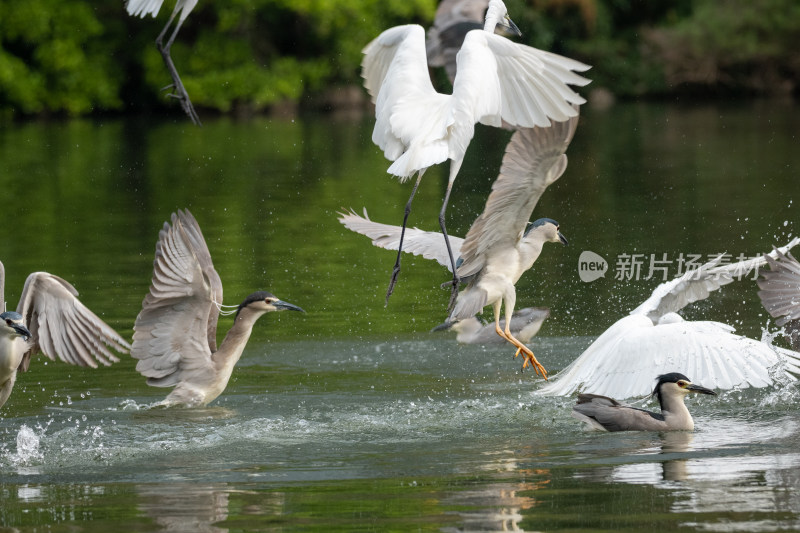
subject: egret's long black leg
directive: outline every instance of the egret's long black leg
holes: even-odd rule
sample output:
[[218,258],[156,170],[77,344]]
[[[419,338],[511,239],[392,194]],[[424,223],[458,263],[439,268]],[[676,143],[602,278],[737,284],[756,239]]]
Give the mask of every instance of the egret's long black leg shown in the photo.
[[452,311],[458,292],[458,286],[460,282],[460,279],[457,274],[457,270],[455,260],[452,251],[445,225],[445,214],[453,182],[449,180],[444,200],[439,216],[439,222],[444,238],[449,257],[453,275],[451,294],[448,306],[448,314]]
[[172,87],[174,92],[169,95],[179,100],[184,111],[189,117],[192,122],[197,125],[202,125],[199,118],[183,85],[176,68],[171,58],[170,53],[171,47],[184,20],[179,20],[170,38],[165,46],[162,46],[163,39],[175,16],[178,11],[177,6],[159,35],[156,40],[156,44],[173,81]]
[[404,217],[402,226],[399,246],[395,265],[394,265],[390,281],[385,298],[385,305],[388,306],[388,301],[394,290],[400,270],[401,256],[404,237],[408,217],[410,213],[412,202],[421,180],[424,173],[424,169],[420,171],[419,170],[417,179],[414,185],[410,196],[405,207]]

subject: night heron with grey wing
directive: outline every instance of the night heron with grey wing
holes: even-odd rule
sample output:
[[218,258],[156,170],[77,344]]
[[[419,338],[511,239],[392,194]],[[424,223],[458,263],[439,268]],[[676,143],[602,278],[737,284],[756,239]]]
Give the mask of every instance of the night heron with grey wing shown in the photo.
[[[439,216],[439,225],[443,234],[453,273],[451,300],[455,297],[459,280],[445,225],[445,214],[453,183],[460,169],[477,123],[498,127],[504,124],[513,127],[529,128],[550,126],[552,122],[564,122],[579,115],[576,106],[586,102],[568,86],[585,86],[589,80],[575,73],[587,70],[589,66],[571,59],[513,42],[494,33],[499,26],[518,32],[508,16],[506,7],[501,0],[490,0],[483,28],[468,32],[457,56],[457,71],[451,96],[435,91],[429,76],[423,27],[413,24],[391,28],[381,34],[363,49],[362,78],[375,106],[376,121],[371,140],[384,151],[385,157],[393,162],[387,171],[405,181],[415,174],[417,177],[405,209],[402,227],[405,228],[413,199],[423,174],[430,166],[450,160],[449,178]],[[387,303],[394,288],[400,268],[400,259],[404,236],[401,232],[400,244],[386,296]]]
[[[457,333],[456,340],[462,344],[490,344],[506,342],[504,338],[497,335],[494,324],[487,324],[476,316],[454,322],[446,322],[435,327],[432,331],[453,331]],[[517,310],[513,313],[510,329],[512,335],[522,343],[527,344],[539,331],[543,323],[549,316],[550,309],[542,307],[531,307]],[[499,325],[501,329],[505,330],[505,319],[501,318]]]
[[218,397],[226,388],[234,367],[242,355],[256,321],[265,313],[285,310],[304,311],[297,306],[281,300],[269,292],[259,291],[251,294],[236,307],[234,323],[218,348],[216,339],[218,318],[222,309],[222,283],[213,265],[210,253],[197,221],[188,210],[180,210],[172,215],[172,224],[165,222],[156,245],[152,282],[135,322],[131,355],[138,360],[136,368],[147,380],[148,385],[159,387],[174,387],[162,405],[205,406]]
[[[99,363],[107,366],[119,360],[111,350],[126,354],[130,346],[122,337],[78,300],[78,292],[71,284],[59,277],[45,272],[36,272],[29,275],[25,282],[16,311],[6,311],[0,314],[0,408],[8,399],[14,386],[18,371],[27,371],[32,357],[40,352],[52,360],[58,360],[75,365],[96,368]],[[5,310],[6,304],[4,297],[5,269],[0,261],[0,309]]]
[[[513,335],[510,328],[516,300],[515,286],[522,274],[532,267],[546,242],[568,243],[555,220],[545,217],[529,223],[534,208],[544,191],[562,175],[567,166],[566,150],[574,134],[579,119],[575,116],[564,122],[558,122],[549,127],[524,128],[516,130],[507,146],[499,174],[494,183],[483,212],[472,225],[465,239],[452,238],[458,256],[458,274],[468,285],[459,292],[453,309],[448,318],[450,323],[472,318],[488,305],[494,306],[495,333],[517,348],[516,354],[525,353],[524,369],[530,363],[541,376],[547,374],[528,348]],[[399,249],[403,228],[376,223],[352,213],[341,214],[340,220],[347,228],[372,238],[374,245],[390,249]],[[412,228],[406,232],[407,246],[404,250],[436,261],[451,269],[447,248],[440,247],[437,234]],[[505,305],[505,326],[500,328],[500,314]]]
[[694,429],[694,421],[684,402],[685,397],[690,393],[712,395],[717,395],[714,391],[702,386],[694,384],[683,374],[674,372],[658,376],[656,385],[652,393],[659,401],[661,412],[657,413],[625,405],[609,397],[592,394],[580,394],[572,412],[574,417],[586,423],[593,429],[608,431],[690,431]]
[[778,249],[773,252],[774,256],[768,254],[763,257],[770,264],[770,270],[760,270],[761,277],[757,282],[760,289],[758,294],[764,307],[776,319],[776,325],[783,328],[783,332],[794,350],[800,351],[800,262],[788,252]]

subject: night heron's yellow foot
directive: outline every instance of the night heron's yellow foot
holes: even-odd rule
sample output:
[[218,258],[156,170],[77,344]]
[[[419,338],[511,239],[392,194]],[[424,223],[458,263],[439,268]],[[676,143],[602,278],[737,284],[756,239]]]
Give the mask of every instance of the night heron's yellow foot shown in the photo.
[[517,346],[517,350],[515,353],[515,359],[520,353],[524,353],[523,370],[529,365],[533,368],[535,372],[546,380],[547,380],[547,373],[543,366],[538,361],[531,350],[510,334],[510,331],[505,332],[508,339],[513,345]]

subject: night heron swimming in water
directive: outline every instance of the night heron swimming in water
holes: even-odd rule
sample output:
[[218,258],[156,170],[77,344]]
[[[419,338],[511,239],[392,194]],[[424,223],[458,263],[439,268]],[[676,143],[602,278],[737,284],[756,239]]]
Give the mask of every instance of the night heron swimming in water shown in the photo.
[[685,397],[691,393],[717,395],[714,391],[702,386],[693,384],[684,374],[674,372],[658,376],[656,386],[652,393],[659,401],[661,412],[657,413],[624,405],[609,397],[591,394],[579,394],[577,403],[571,411],[574,417],[585,422],[594,429],[609,431],[690,431],[694,429],[693,419],[684,402]]
[[[406,226],[413,196],[427,167],[450,160],[450,172],[439,219],[453,273],[451,300],[455,297],[459,280],[445,225],[445,214],[451,190],[478,122],[497,127],[504,123],[513,127],[530,128],[551,126],[551,121],[564,122],[578,115],[577,106],[586,102],[567,85],[584,86],[590,81],[574,73],[587,70],[589,65],[514,42],[494,33],[498,25],[519,33],[509,18],[504,4],[499,0],[490,0],[483,29],[470,31],[465,38],[457,59],[457,71],[451,95],[440,94],[434,88],[429,76],[423,27],[414,24],[389,28],[366,46],[362,63],[364,84],[375,104],[376,121],[371,140],[384,151],[385,157],[393,162],[387,171],[405,181],[415,174],[417,178],[405,208],[402,228]],[[401,231],[400,245],[386,296],[387,302],[394,288],[400,268],[400,259],[404,236]]]
[[[160,53],[173,81],[172,87],[173,91],[169,96],[178,99],[184,111],[195,125],[201,125],[200,119],[193,106],[170,55],[171,47],[181,27],[189,14],[197,4],[198,0],[176,0],[175,6],[166,24],[156,39],[156,45]],[[139,16],[143,18],[149,14],[156,18],[164,0],[127,0],[126,9],[131,16]],[[177,15],[178,20],[173,31],[166,44],[162,43],[167,32]]]
[[[558,223],[548,217],[528,222],[535,206],[546,188],[557,180],[567,168],[567,158],[565,152],[574,134],[578,120],[577,116],[548,127],[525,128],[516,130],[507,146],[499,174],[494,183],[483,212],[474,222],[464,240],[453,238],[452,243],[458,255],[458,274],[468,285],[459,292],[448,322],[468,319],[481,312],[486,305],[493,305],[496,333],[526,355],[523,368],[530,363],[542,376],[546,373],[531,351],[511,333],[510,326],[516,300],[515,284],[537,259],[545,242],[560,242],[567,245],[567,239],[560,233]],[[373,222],[352,213],[341,215],[340,221],[348,228],[371,238],[374,245],[389,249],[399,249],[402,228]],[[445,267],[451,268],[447,250],[442,248],[438,234],[414,229],[407,230],[405,251],[437,261]],[[500,311],[505,304],[505,327],[500,329]]]
[[[643,396],[649,392],[648,383],[654,372],[677,370],[693,376],[699,381],[716,389],[772,386],[776,379],[794,381],[793,373],[800,373],[800,353],[773,346],[768,343],[738,335],[732,326],[715,321],[686,321],[677,313],[687,305],[706,298],[712,292],[766,263],[763,257],[727,264],[719,264],[724,256],[720,256],[670,281],[659,285],[645,302],[612,325],[593,342],[580,356],[545,385],[537,390],[537,394],[569,396],[576,391],[625,398]],[[796,239],[780,250],[785,251],[800,241]]]
[[[456,340],[462,344],[492,344],[505,342],[504,338],[497,335],[494,324],[487,324],[476,316],[454,322],[447,322],[435,327],[432,331],[453,331],[457,333]],[[510,329],[512,335],[522,343],[527,344],[539,331],[543,323],[549,317],[550,309],[542,307],[532,307],[515,310],[512,317]],[[505,329],[505,318],[500,319],[500,328]]]
[[[32,357],[41,352],[53,361],[57,359],[70,364],[97,368],[98,362],[107,366],[119,360],[108,348],[126,354],[130,346],[122,337],[78,300],[78,292],[73,286],[61,278],[46,272],[34,272],[26,279],[16,311],[7,311],[0,314],[0,408],[4,405],[11,393],[15,383],[18,371],[27,371]],[[6,304],[4,297],[5,269],[0,261],[0,310],[5,310]]]
[[760,270],[761,277],[757,282],[760,289],[758,294],[764,307],[773,317],[777,318],[776,325],[783,328],[783,332],[794,350],[800,351],[800,263],[790,253],[777,250],[774,257],[768,254],[763,257],[770,264],[770,270]]
[[237,307],[233,325],[218,348],[216,340],[217,326],[223,296],[221,280],[213,265],[207,245],[197,222],[188,210],[180,210],[172,215],[172,224],[165,222],[156,246],[152,283],[135,323],[131,355],[139,361],[135,369],[147,378],[148,385],[159,387],[175,387],[161,404],[165,405],[204,406],[217,398],[226,388],[235,364],[241,356],[257,319],[267,312],[287,310],[304,311],[295,305],[282,301],[270,293],[262,291],[252,293]]

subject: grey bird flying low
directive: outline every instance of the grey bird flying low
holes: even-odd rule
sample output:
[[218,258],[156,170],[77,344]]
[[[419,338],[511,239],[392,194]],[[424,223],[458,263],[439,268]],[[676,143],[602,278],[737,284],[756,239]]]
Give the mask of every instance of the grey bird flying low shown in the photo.
[[[477,317],[472,317],[452,323],[446,322],[436,327],[431,331],[455,331],[457,334],[456,341],[463,344],[490,344],[506,342],[504,338],[497,335],[494,324],[487,324]],[[539,331],[543,323],[549,317],[550,309],[542,307],[530,307],[514,311],[510,329],[513,336],[523,343],[528,343]],[[500,326],[502,330],[505,326],[505,319],[500,319]]]
[[[516,284],[522,275],[533,266],[546,242],[568,243],[555,220],[544,218],[529,224],[529,219],[543,192],[562,175],[567,166],[566,150],[574,134],[578,121],[577,116],[563,122],[555,123],[548,128],[518,129],[507,146],[499,176],[495,181],[483,212],[472,225],[461,247],[457,275],[468,284],[458,295],[448,321],[452,322],[473,317],[489,304],[493,307],[496,333],[517,348],[516,355],[524,354],[523,368],[530,363],[537,373],[546,378],[546,372],[531,350],[511,334],[510,325],[516,301]],[[501,307],[505,307],[506,328],[500,329]]]
[[579,394],[577,403],[572,410],[573,417],[585,422],[593,429],[609,431],[672,431],[679,430],[690,431],[694,429],[693,419],[684,402],[684,398],[691,393],[717,395],[714,391],[692,383],[685,375],[675,372],[658,376],[656,385],[652,395],[657,397],[662,411],[657,413],[624,405],[611,398],[592,394]]
[[[565,122],[558,122],[547,128],[525,128],[516,130],[507,146],[499,174],[495,181],[483,212],[472,225],[465,239],[450,237],[451,248],[458,258],[458,273],[467,286],[458,294],[453,311],[446,322],[451,323],[472,318],[487,305],[492,305],[495,313],[495,332],[525,355],[524,367],[532,363],[538,374],[547,375],[529,349],[511,334],[510,326],[516,299],[515,284],[537,259],[545,242],[567,243],[556,221],[545,217],[528,223],[535,206],[543,192],[563,174],[567,165],[566,151],[577,126],[578,118],[574,117]],[[340,214],[339,221],[349,229],[369,237],[375,246],[395,250],[399,249],[401,241],[405,242],[404,251],[435,260],[450,269],[449,255],[438,234],[413,228],[406,229],[404,238],[400,227],[377,223],[351,212]],[[500,310],[505,303],[505,328],[500,328]]]
[[770,270],[760,270],[761,277],[757,282],[760,289],[758,294],[764,307],[773,317],[777,318],[776,325],[784,328],[784,332],[795,351],[800,351],[800,263],[789,253],[783,253],[778,249],[773,252],[776,256],[775,258],[768,254],[763,257],[770,264]]
[[304,311],[295,305],[282,301],[270,293],[262,291],[251,293],[237,308],[234,322],[218,349],[216,339],[218,317],[222,306],[222,284],[197,221],[188,210],[179,211],[172,215],[172,224],[165,223],[156,246],[152,283],[135,323],[131,355],[139,361],[136,368],[153,387],[175,387],[162,403],[166,405],[203,406],[217,398],[226,388],[234,367],[241,356],[257,319],[267,312],[286,310]]
[[[28,275],[16,310],[0,313],[0,408],[4,405],[11,393],[19,371],[27,371],[32,357],[41,352],[53,361],[57,359],[70,364],[96,368],[99,363],[107,366],[119,360],[108,348],[125,354],[130,347],[125,340],[77,299],[78,293],[73,286],[61,278],[46,272],[36,272]],[[0,309],[5,309],[4,290],[5,273],[4,266],[0,262]]]

